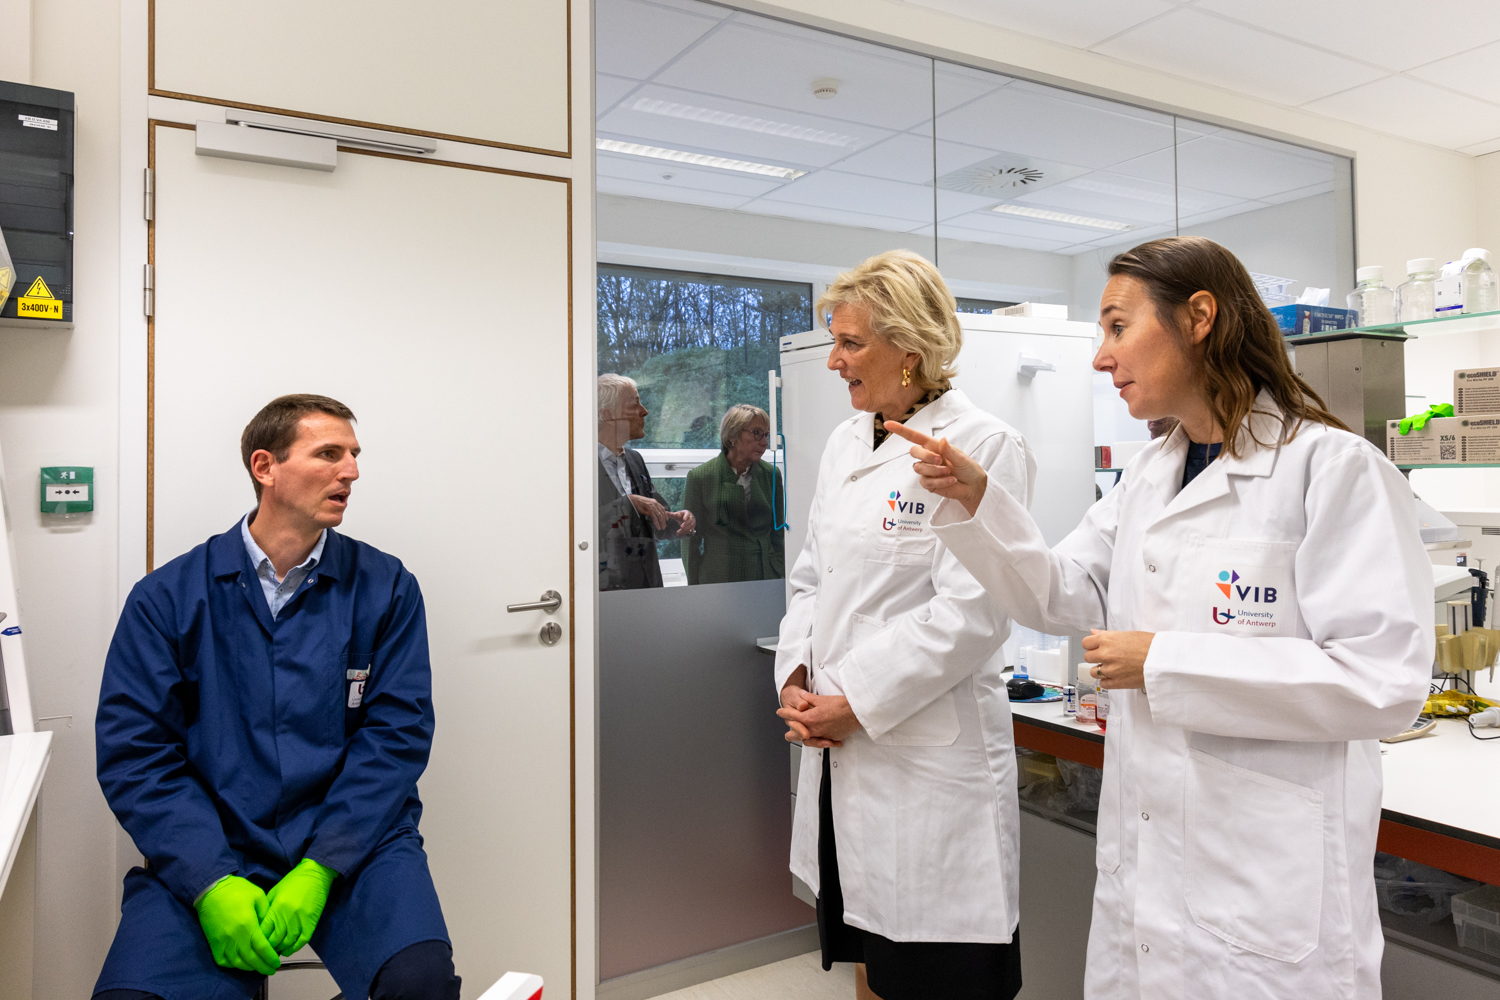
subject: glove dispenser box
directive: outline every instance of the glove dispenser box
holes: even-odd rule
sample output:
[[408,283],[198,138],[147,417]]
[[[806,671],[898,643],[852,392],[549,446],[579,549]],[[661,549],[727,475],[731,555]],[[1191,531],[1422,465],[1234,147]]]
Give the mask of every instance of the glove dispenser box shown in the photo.
[[13,282],[0,314],[0,325],[69,328],[73,324],[74,98],[72,93],[0,81],[0,231],[11,260]]

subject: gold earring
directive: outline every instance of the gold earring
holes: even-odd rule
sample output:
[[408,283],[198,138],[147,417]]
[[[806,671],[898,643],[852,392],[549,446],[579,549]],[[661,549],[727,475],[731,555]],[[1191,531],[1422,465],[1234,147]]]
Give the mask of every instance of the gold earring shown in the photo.
[[911,383],[911,371],[904,367],[902,370],[901,387],[908,387]]

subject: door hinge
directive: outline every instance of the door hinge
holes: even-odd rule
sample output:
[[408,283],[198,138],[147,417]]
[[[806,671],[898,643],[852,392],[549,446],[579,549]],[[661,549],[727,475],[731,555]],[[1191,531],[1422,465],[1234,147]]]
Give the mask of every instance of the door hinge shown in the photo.
[[154,171],[147,167],[143,172],[143,211],[144,219],[149,222],[154,220],[155,195],[154,184]]
[[143,280],[143,312],[148,319],[154,316],[154,266],[147,263],[144,267]]

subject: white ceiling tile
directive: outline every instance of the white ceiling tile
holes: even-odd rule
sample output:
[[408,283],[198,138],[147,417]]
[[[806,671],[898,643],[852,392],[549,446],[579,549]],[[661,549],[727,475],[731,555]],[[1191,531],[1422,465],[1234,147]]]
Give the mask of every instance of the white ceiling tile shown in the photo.
[[685,188],[739,195],[742,199],[770,193],[782,184],[781,180],[729,171],[640,157],[602,152],[596,154],[596,172],[600,176],[662,185],[667,188]]
[[1179,220],[1179,228],[1182,233],[1189,233],[1194,229],[1207,223],[1267,208],[1265,204],[1257,202],[1241,202],[1236,207],[1211,210],[1184,216]]
[[[930,60],[896,50],[772,22],[731,20],[655,77],[658,83],[742,100],[896,130],[905,130],[931,118],[932,84]],[[812,82],[826,77],[840,81],[838,96],[827,101],[812,96]]]
[[1176,177],[1180,185],[1202,191],[1221,194],[1243,199],[1261,199],[1280,192],[1338,181],[1339,172],[1347,172],[1347,161],[1341,158],[1245,134],[1226,131],[1183,143],[1177,147]]
[[941,222],[973,212],[982,210],[987,211],[997,203],[997,199],[992,196],[982,196],[939,189],[936,207],[936,219]]
[[[1410,70],[1406,75],[1447,87],[1480,99],[1500,104],[1500,74],[1495,71],[1500,64],[1500,42],[1492,42],[1462,53]],[[1500,12],[1500,4],[1492,4],[1495,10]]]
[[933,217],[933,195],[931,186],[904,183],[828,170],[822,170],[782,185],[761,200],[819,206],[904,220],[909,226],[931,221]]
[[1269,204],[1280,204],[1333,194],[1337,187],[1333,182],[1312,185],[1308,187],[1288,190],[1265,196],[1259,199]]
[[612,0],[597,5],[595,14],[596,46],[596,67],[598,71],[639,80],[648,79],[689,45],[703,36],[728,15],[727,11],[705,4],[669,7],[640,0]]
[[1500,5],[1488,0],[1361,0],[1252,0],[1198,0],[1196,6],[1272,32],[1294,37],[1306,43],[1396,71],[1400,71],[1457,53],[1479,44],[1500,39]]
[[1176,181],[1175,149],[1171,146],[1160,150],[1114,164],[1109,168],[1114,172],[1167,185],[1174,185]]
[[1176,192],[1171,186],[1118,174],[1096,172],[1062,182],[1050,188],[1016,197],[1013,201],[1029,206],[1142,225],[1154,223],[1175,223],[1177,211]]
[[937,159],[936,170],[941,174],[987,159],[993,155],[990,150],[952,142],[938,142],[935,151],[933,141],[929,136],[910,133],[901,133],[867,149],[855,153],[840,161],[837,166],[842,171],[914,183],[931,183],[934,175],[934,155]]
[[1485,155],[1496,152],[1500,152],[1500,137],[1496,137],[1467,147],[1463,147],[1458,151],[1474,156],[1478,156]]
[[967,214],[941,223],[945,231],[950,227],[975,231],[1018,235],[1059,241],[1069,245],[1102,234],[1098,228],[1031,219],[984,210]]
[[940,116],[935,130],[940,138],[999,149],[1014,149],[1019,145],[1031,156],[1083,167],[1103,167],[1173,145],[1171,116],[1121,106],[1113,109],[1104,104],[1079,102],[1080,95],[1060,95],[1035,86],[1017,84]]
[[1039,3],[1034,0],[905,0],[911,4],[1077,47],[1087,47],[1137,23],[1172,9],[1176,4],[1167,0],[1072,0],[1066,3]]
[[739,209],[746,200],[744,196],[710,191],[688,189],[660,183],[652,183],[602,176],[597,177],[597,189],[600,194],[625,196],[665,202],[729,209]]
[[1106,250],[1105,260],[1117,253],[1155,239],[1177,235],[1176,226],[1160,226],[1146,227],[1123,234],[1110,234],[1070,246],[1070,252],[1079,252],[1089,250]]
[[1392,76],[1352,90],[1307,103],[1307,110],[1347,120],[1378,131],[1399,135],[1446,148],[1460,148],[1492,138],[1500,131],[1500,106],[1466,97],[1422,81],[1400,76]]
[[597,113],[601,115],[612,108],[632,91],[641,85],[640,81],[600,73],[596,74],[595,95]]
[[[937,227],[940,240],[956,240],[1030,250],[1052,252],[1060,250],[1069,244],[1065,241],[1002,233],[954,226],[944,223]],[[931,236],[934,227],[927,226],[918,231],[922,235]]]
[[1108,41],[1092,47],[1092,51],[1280,103],[1296,105],[1379,78],[1385,73],[1374,67],[1185,7],[1132,29]]
[[751,213],[836,225],[878,230],[891,233],[908,233],[916,227],[910,220],[819,205],[807,205],[781,201],[754,200],[741,206],[738,210]]
[[936,112],[940,114],[1003,88],[1018,83],[1015,78],[991,71],[938,61],[933,68],[933,101]]
[[[795,110],[768,107],[723,97],[646,84],[619,106],[599,117],[598,128],[601,133],[654,145],[691,149],[739,158],[803,167],[832,165],[859,150],[886,139],[893,133],[867,125],[853,125],[841,120],[805,114]],[[737,124],[730,125],[701,120],[706,114],[720,114]],[[794,129],[807,129],[808,138],[798,138],[788,134]]]

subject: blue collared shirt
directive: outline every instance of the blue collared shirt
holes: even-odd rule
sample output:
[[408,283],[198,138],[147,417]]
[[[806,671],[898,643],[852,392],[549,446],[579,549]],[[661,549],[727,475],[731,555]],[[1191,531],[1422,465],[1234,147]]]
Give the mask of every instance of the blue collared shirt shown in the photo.
[[275,618],[320,561],[324,548],[327,534],[326,529],[320,532],[316,543],[305,561],[291,569],[283,579],[277,580],[273,563],[253,539],[248,526],[250,515],[246,514],[240,523],[242,539],[261,584],[272,618]]

